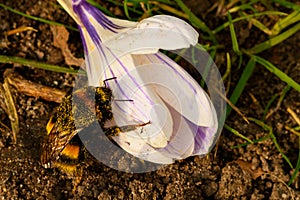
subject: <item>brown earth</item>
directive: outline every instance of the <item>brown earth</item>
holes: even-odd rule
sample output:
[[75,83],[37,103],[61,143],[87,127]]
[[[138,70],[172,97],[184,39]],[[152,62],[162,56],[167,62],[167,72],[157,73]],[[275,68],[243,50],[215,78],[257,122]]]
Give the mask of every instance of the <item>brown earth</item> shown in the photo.
[[[42,141],[45,135],[45,126],[54,109],[58,104],[47,101],[37,97],[30,97],[11,86],[20,122],[20,131],[17,137],[17,145],[13,144],[8,116],[0,106],[0,118],[2,123],[0,127],[0,199],[254,199],[300,199],[299,185],[300,181],[298,177],[290,187],[286,186],[293,172],[279,153],[271,139],[255,144],[234,149],[230,147],[246,142],[224,129],[215,149],[205,158],[193,157],[187,159],[165,167],[154,172],[135,174],[120,172],[109,168],[102,164],[92,161],[85,165],[81,181],[74,195],[72,179],[57,169],[44,169],[39,162]],[[22,17],[0,8],[0,54],[22,57],[52,64],[64,65],[64,57],[61,50],[53,45],[53,36],[49,25]],[[263,114],[263,109],[274,94],[280,94],[286,84],[261,66],[257,66],[238,103],[237,107],[247,116],[260,119]],[[285,129],[286,125],[293,127],[297,125],[286,110],[290,108],[300,115],[300,95],[292,88],[287,94],[278,110],[269,117],[266,123],[273,128],[279,144],[283,151],[289,158],[295,167],[299,149],[298,137]],[[292,77],[296,82],[300,83],[300,32],[282,43],[260,55],[265,58]],[[74,76],[67,74],[61,74],[13,64],[0,64],[0,82],[4,81],[3,74],[6,69],[12,68],[28,80],[67,92],[71,92]],[[77,27],[65,12],[57,7],[54,0],[45,2],[36,0],[6,1],[0,0],[4,4],[23,12]],[[267,131],[252,123],[248,124],[236,113],[232,112],[226,123],[251,139],[257,139],[267,135]],[[250,32],[248,22],[237,23],[237,32],[240,45],[244,48],[248,48],[263,40],[267,37],[254,27]],[[188,0],[187,2],[199,16],[205,18],[209,26],[214,27],[227,18],[210,13],[203,15],[204,11],[213,4],[207,3],[203,4],[203,10],[197,8],[196,0]],[[219,50],[216,62],[221,71],[225,71],[225,53],[231,49],[228,29],[218,39],[228,50]],[[79,33],[74,31],[69,31],[70,37],[68,44],[70,50],[77,57],[82,57],[83,53]],[[27,31],[7,36],[4,33],[22,26],[32,27],[38,31]],[[238,61],[233,65],[231,87],[233,88],[242,71],[236,68]],[[121,8],[107,7],[117,13],[122,14]],[[257,99],[259,104],[255,103],[251,95]],[[276,101],[271,106],[272,110],[276,107]]]

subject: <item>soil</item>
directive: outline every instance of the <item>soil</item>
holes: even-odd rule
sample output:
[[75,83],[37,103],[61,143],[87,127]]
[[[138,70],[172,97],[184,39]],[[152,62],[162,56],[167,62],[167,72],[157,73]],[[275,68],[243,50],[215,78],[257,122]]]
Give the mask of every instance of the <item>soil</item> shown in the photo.
[[[46,134],[45,127],[53,111],[59,104],[47,101],[37,97],[31,97],[11,87],[20,123],[20,131],[17,136],[17,143],[13,144],[12,133],[10,129],[10,121],[4,109],[0,108],[0,118],[2,123],[0,127],[0,199],[254,199],[300,199],[300,180],[299,176],[289,187],[287,184],[293,172],[276,147],[271,139],[237,148],[231,147],[244,143],[244,140],[225,130],[224,129],[216,146],[210,154],[203,158],[193,157],[172,164],[153,172],[136,174],[120,172],[95,161],[91,158],[84,166],[81,181],[74,192],[74,178],[67,175],[58,169],[44,169],[39,162],[41,151],[41,145]],[[0,55],[17,56],[57,65],[66,66],[63,55],[61,50],[53,45],[53,36],[49,25],[14,14],[0,7]],[[261,66],[257,66],[240,99],[237,106],[245,116],[261,119],[265,107],[270,99],[276,94],[280,94],[286,85],[281,80]],[[296,123],[287,111],[289,107],[300,117],[300,95],[296,90],[290,89],[279,108],[267,119],[266,124],[273,128],[274,133],[281,148],[295,166],[297,161],[299,149],[298,136],[288,131],[285,126],[296,127]],[[284,42],[260,54],[299,83],[300,79],[300,33],[298,32]],[[59,73],[13,64],[0,64],[0,82],[4,81],[3,75],[5,70],[12,69],[30,81],[67,92],[71,92],[74,81],[73,75]],[[65,11],[59,8],[54,0],[44,1],[33,0],[9,1],[0,0],[1,3],[28,14],[63,23],[76,27],[76,25]],[[236,112],[232,112],[226,123],[250,139],[260,139],[269,133],[252,122],[246,123]],[[236,28],[238,39],[242,48],[249,48],[268,37],[255,28],[249,29],[249,22],[236,23]],[[195,5],[196,0],[185,1],[199,17],[204,18],[209,26],[216,27],[227,18],[214,12],[204,13],[213,4],[206,0],[202,9]],[[226,51],[232,54],[229,31],[225,30],[217,40],[227,48],[218,52],[216,63],[222,73],[226,68]],[[71,52],[77,57],[84,56],[79,33],[74,31],[69,31],[70,35],[68,46]],[[241,73],[236,60],[233,64],[230,91],[234,88]],[[38,31],[26,31],[7,36],[6,32],[20,27],[32,27]],[[121,9],[108,4],[102,3],[120,17],[124,15]],[[272,24],[272,18],[267,18],[262,19]],[[271,105],[271,109],[276,108],[276,101]],[[3,105],[3,98],[0,94],[0,105]],[[288,10],[276,7],[277,9],[288,12]]]

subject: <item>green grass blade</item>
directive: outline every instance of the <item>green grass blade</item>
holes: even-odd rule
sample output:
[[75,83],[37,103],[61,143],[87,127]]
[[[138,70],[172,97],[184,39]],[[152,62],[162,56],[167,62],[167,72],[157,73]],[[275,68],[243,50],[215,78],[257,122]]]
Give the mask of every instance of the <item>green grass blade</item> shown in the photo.
[[256,19],[253,18],[249,20],[252,24],[263,32],[269,35],[273,34],[272,33],[272,31],[266,26],[262,23]]
[[268,102],[264,110],[262,120],[264,121],[269,110],[272,104],[276,99],[279,95],[277,94],[273,95],[272,97]]
[[222,77],[223,82],[230,74],[231,72],[231,65],[232,67],[230,55],[227,51],[226,55],[227,61],[227,67],[225,72],[223,76]]
[[128,19],[132,19],[131,18],[129,14],[128,8],[128,4],[127,0],[124,0],[123,2],[123,6],[125,15]]
[[184,12],[189,16],[189,21],[195,26],[201,30],[205,32],[209,35],[209,39],[214,43],[214,45],[218,44],[217,40],[215,36],[207,25],[194,14],[191,12],[190,8],[187,7],[182,1],[183,0],[174,0],[177,4],[182,10]]
[[283,30],[289,26],[299,21],[300,21],[300,11],[294,11],[294,12],[290,14],[286,17],[278,21],[273,27],[271,31],[272,33],[272,35],[276,35],[280,33]]
[[300,85],[291,78],[285,73],[283,72],[268,61],[258,56],[255,56],[255,58],[256,62],[262,65],[271,72],[273,73],[279,78],[283,81],[287,83],[288,85],[292,87],[299,92],[300,92]]
[[231,39],[232,41],[233,51],[239,55],[241,54],[240,49],[239,51],[239,46],[236,35],[233,23],[232,22],[232,18],[230,12],[228,12],[228,16],[229,24]]
[[293,166],[289,159],[283,152],[278,143],[275,135],[274,135],[272,127],[271,127],[267,125],[261,121],[257,119],[253,118],[248,118],[248,120],[254,122],[258,125],[262,127],[265,131],[269,131],[269,133],[275,146],[283,158],[284,158],[291,168],[293,168]]
[[242,4],[242,5],[234,7],[229,9],[228,12],[232,13],[244,10],[250,10],[255,13],[256,12],[258,12],[252,5],[248,4]]
[[244,50],[245,53],[252,55],[257,54],[278,44],[282,42],[291,36],[296,33],[300,30],[300,23],[297,24],[281,34],[274,37],[264,42],[254,46],[254,47],[248,50]]
[[[286,16],[287,14],[282,12],[276,11],[266,11],[264,12],[251,14],[236,18],[232,20],[232,23],[234,23],[244,20],[248,20],[256,17],[263,16],[277,15],[280,16]],[[229,22],[225,22],[225,23],[213,30],[212,32],[215,34],[227,27],[228,27],[230,23]]]
[[175,3],[169,0],[155,0],[158,2],[171,5],[175,5],[173,4]]
[[275,145],[275,146],[284,159],[289,164],[290,168],[294,169],[293,168],[293,166],[288,157],[284,154],[279,145],[277,141],[276,137],[273,132],[273,130],[271,136],[271,137],[273,141],[273,142]]
[[298,157],[297,161],[296,166],[292,175],[288,183],[289,186],[292,184],[298,175],[300,168],[300,137],[298,137],[298,147],[299,145]]
[[14,13],[25,17],[30,19],[38,21],[44,23],[52,25],[64,26],[69,29],[74,31],[78,31],[78,29],[71,26],[70,26],[60,23],[49,20],[48,20],[41,18],[29,15],[24,13],[11,8],[1,3],[0,2],[0,6]]
[[21,65],[33,67],[46,70],[63,73],[67,73],[79,75],[86,75],[86,72],[82,70],[73,70],[68,68],[62,67],[55,65],[48,64],[22,58],[18,57],[12,57],[8,56],[0,55],[0,63],[7,63],[11,64],[12,63],[16,63]]
[[242,138],[243,139],[247,141],[247,142],[251,144],[254,143],[253,141],[240,133],[236,130],[232,128],[226,124],[224,124],[224,128],[226,129],[235,135]]
[[244,143],[234,146],[229,147],[232,149],[237,148],[238,148],[246,146],[250,144],[256,144],[256,143],[264,141],[270,138],[271,137],[270,133],[269,135],[262,137],[258,139],[252,140],[253,143],[248,142]]
[[295,10],[300,10],[300,6],[289,1],[281,0],[272,0],[272,1],[281,5],[287,8],[289,8]]
[[279,98],[275,109],[279,108],[281,104],[281,103],[285,97],[287,93],[291,88],[289,85],[286,85],[284,89],[282,91],[280,95],[276,94],[274,95],[268,103],[264,111],[263,118],[261,119],[265,120],[267,113],[268,115],[267,111],[268,112],[271,105],[275,99],[279,96]]
[[[129,7],[128,6],[128,10],[134,13],[139,15],[143,15],[143,12],[133,8]],[[119,1],[111,0],[107,0],[107,2],[111,3],[117,6],[123,7],[124,6],[123,3],[117,2]]]
[[[150,2],[147,0],[128,0],[128,2],[136,4],[145,3],[146,4]],[[174,5],[174,2],[173,2],[169,0],[157,0],[154,2],[164,3],[165,4]]]
[[[152,2],[150,3],[156,6],[154,7],[158,7],[158,8],[168,12],[169,13],[170,13],[181,18],[189,19],[189,15],[188,15],[185,13],[176,9],[175,7],[174,9],[174,6],[166,4],[156,2]],[[161,13],[164,14],[166,13]]]
[[87,0],[87,2],[100,10],[107,15],[113,17],[115,17],[115,15],[106,8],[97,3],[96,1],[92,0]]
[[[241,76],[241,77],[238,82],[229,100],[235,105],[239,98],[242,93],[247,82],[251,76],[255,67],[256,64],[255,59],[254,57],[251,57],[244,70]],[[230,106],[227,106],[226,118],[228,117],[232,109]]]

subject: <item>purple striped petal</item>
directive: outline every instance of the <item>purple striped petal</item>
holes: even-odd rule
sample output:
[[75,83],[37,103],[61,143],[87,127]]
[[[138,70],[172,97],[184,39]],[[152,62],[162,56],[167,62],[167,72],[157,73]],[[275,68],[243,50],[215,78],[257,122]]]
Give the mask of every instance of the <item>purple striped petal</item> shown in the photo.
[[105,16],[102,12],[92,6],[84,0],[59,0],[61,4],[70,14],[78,24],[84,48],[89,85],[102,86],[104,80],[114,77],[116,79],[106,82],[106,86],[112,90],[115,99],[131,101],[112,101],[112,108],[117,126],[125,126],[129,124],[142,124],[150,121],[150,124],[143,126],[114,138],[117,143],[125,150],[133,155],[152,162],[165,164],[173,162],[177,159],[182,159],[192,155],[202,155],[208,153],[216,139],[215,136],[218,126],[217,118],[215,109],[207,94],[191,76],[172,60],[157,50],[161,48],[169,50],[184,48],[197,44],[198,34],[190,25],[179,19],[164,15],[156,16],[143,20],[139,23],[116,19]]

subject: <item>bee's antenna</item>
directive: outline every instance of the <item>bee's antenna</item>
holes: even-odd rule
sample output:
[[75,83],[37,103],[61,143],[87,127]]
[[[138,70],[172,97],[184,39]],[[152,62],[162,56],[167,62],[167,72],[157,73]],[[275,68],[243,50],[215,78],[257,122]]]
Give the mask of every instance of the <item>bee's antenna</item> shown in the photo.
[[[111,78],[105,79],[103,82],[105,86],[106,88],[107,86],[106,82],[108,82],[108,81],[117,79],[117,77],[113,77]],[[115,99],[112,101],[128,101],[133,102],[133,100],[131,99]]]
[[133,102],[135,100],[129,99],[113,99],[113,101],[122,101],[120,102],[124,101],[128,101]]
[[106,79],[102,82],[104,83],[105,87],[107,87],[106,82],[110,80],[114,80],[118,78],[117,77],[113,77],[111,78]]

